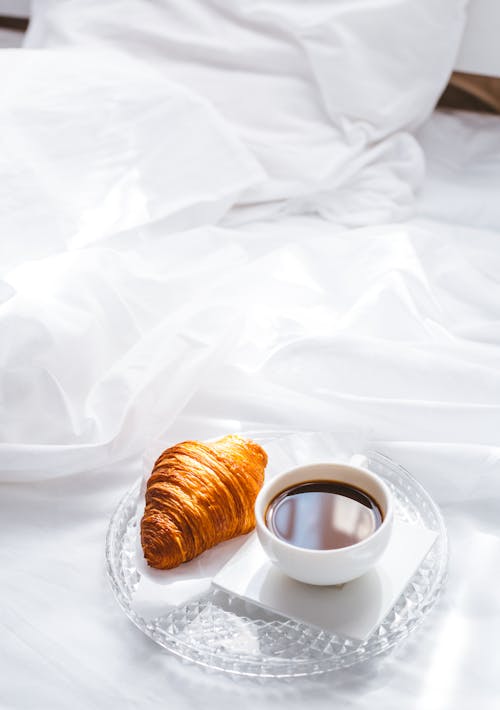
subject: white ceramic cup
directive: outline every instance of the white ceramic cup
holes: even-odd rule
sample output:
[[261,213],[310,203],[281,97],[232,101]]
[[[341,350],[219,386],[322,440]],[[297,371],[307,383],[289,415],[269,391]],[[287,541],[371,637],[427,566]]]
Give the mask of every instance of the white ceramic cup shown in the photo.
[[[314,464],[297,467],[278,475],[264,484],[256,499],[255,507],[257,535],[263,548],[270,560],[288,576],[302,582],[317,585],[333,585],[347,582],[360,576],[369,570],[379,559],[388,545],[393,525],[393,499],[387,486],[379,476],[368,470],[366,458],[357,454],[348,464],[335,462]],[[265,519],[268,506],[275,497],[289,488],[305,482],[324,480],[344,483],[354,486],[368,493],[378,504],[382,513],[382,523],[374,532],[362,541],[342,548],[327,550],[306,549],[291,544],[279,538],[267,527]]]

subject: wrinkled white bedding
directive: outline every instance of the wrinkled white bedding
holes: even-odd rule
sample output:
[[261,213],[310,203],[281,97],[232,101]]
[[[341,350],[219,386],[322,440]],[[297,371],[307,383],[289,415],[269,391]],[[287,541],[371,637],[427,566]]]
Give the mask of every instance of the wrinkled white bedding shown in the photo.
[[376,0],[370,3],[357,0],[313,0],[305,4],[299,0],[183,0],[182,5],[168,0],[107,0],[104,5],[100,0],[44,0],[34,4],[35,15],[28,37],[28,46],[85,48],[94,52],[100,49],[116,52],[120,60],[133,56],[136,62],[155,68],[161,76],[180,82],[211,102],[232,127],[263,169],[266,177],[241,196],[240,203],[264,203],[268,214],[278,215],[314,212],[338,223],[355,226],[407,217],[423,175],[422,152],[411,131],[431,113],[452,69],[465,21],[465,0]]
[[[74,26],[85,40],[93,37],[78,21],[78,3],[67,2],[46,33],[53,45],[68,42],[70,57],[62,75],[57,70],[65,55],[40,58],[38,86],[34,96],[47,102],[46,142],[31,131],[37,115],[25,94],[25,123],[15,122],[18,140],[33,136],[41,166],[50,164],[66,199],[34,202],[45,174],[27,185],[26,175],[38,175],[26,159],[22,181],[2,180],[0,191],[25,208],[14,214],[2,202],[1,245],[6,255],[0,293],[0,547],[1,707],[51,709],[198,707],[201,697],[206,708],[303,707],[450,709],[496,708],[500,692],[495,649],[500,628],[500,277],[500,215],[497,198],[500,181],[500,120],[437,112],[417,132],[427,170],[414,217],[395,223],[347,229],[343,220],[308,214],[279,216],[274,206],[228,209],[261,174],[254,155],[214,111],[189,94],[201,117],[198,150],[215,169],[197,174],[197,191],[188,171],[166,189],[171,173],[158,161],[149,172],[133,173],[140,152],[154,157],[160,138],[158,105],[136,91],[138,74],[126,94],[125,70],[110,60],[99,79],[101,87],[121,86],[114,121],[120,127],[118,148],[100,153],[90,141],[85,152],[88,173],[103,200],[116,169],[141,181],[123,183],[117,213],[77,249],[56,219],[61,210],[70,218],[64,224],[80,225],[84,178],[57,152],[58,110],[65,71],[81,77]],[[126,620],[114,602],[103,572],[103,542],[108,519],[120,496],[139,476],[138,459],[149,440],[165,431],[165,442],[255,428],[340,430],[354,433],[408,467],[441,503],[449,528],[452,553],[449,584],[442,602],[419,633],[378,666],[311,683],[271,686],[240,684],[188,667],[161,653]],[[76,93],[66,108],[68,139],[98,129],[98,122],[77,120],[80,107],[96,108],[95,81],[87,94]],[[156,211],[138,227],[130,195],[156,191]],[[182,122],[165,114],[165,129],[179,131],[171,165],[193,167],[183,156]],[[174,188],[185,197],[187,209],[178,215],[169,200]],[[24,56],[17,67],[23,81],[31,81]],[[112,32],[114,26],[102,3],[104,24]],[[132,104],[136,120],[126,122]],[[13,165],[1,156],[2,170]],[[38,24],[51,18],[40,11]],[[205,108],[213,120],[203,122]]]

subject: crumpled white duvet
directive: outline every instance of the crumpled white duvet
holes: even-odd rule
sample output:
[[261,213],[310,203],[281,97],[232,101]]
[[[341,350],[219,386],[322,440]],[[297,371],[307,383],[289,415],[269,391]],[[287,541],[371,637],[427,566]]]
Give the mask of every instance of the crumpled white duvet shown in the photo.
[[[128,224],[77,247],[58,232],[53,243],[42,219],[40,252],[19,248],[0,281],[0,629],[0,707],[16,709],[158,708],[224,708],[325,707],[435,710],[496,709],[500,692],[495,651],[500,623],[500,277],[499,215],[493,187],[500,179],[499,120],[485,118],[480,139],[477,121],[460,114],[438,114],[418,134],[429,167],[416,219],[349,230],[343,224],[307,214],[276,219],[276,212],[230,211],[220,223],[220,213],[230,205],[212,197],[202,219],[198,192],[176,228],[168,212],[141,226]],[[109,517],[119,498],[140,474],[139,458],[152,439],[163,434],[166,442],[248,429],[323,430],[351,433],[405,465],[440,502],[449,528],[451,547],[450,579],[442,601],[419,632],[381,662],[314,682],[257,685],[208,675],[160,652],[129,623],[114,602],[103,569],[103,543]],[[236,179],[259,183],[262,168],[209,107],[211,135],[202,145],[214,158],[219,183],[202,182],[205,195],[220,187],[232,205],[241,193],[229,189]],[[131,141],[137,128],[153,156],[157,133],[148,131],[140,95],[129,96],[142,118],[121,135]],[[156,206],[169,205],[170,190],[161,191],[163,171],[150,170],[146,184],[159,190]],[[97,176],[121,164],[115,150],[108,155],[92,155]],[[26,233],[7,230],[0,224],[0,243],[16,247]],[[0,189],[15,200],[26,186],[2,181]],[[63,173],[52,134],[50,163]],[[29,202],[24,206],[30,229],[35,225]],[[129,215],[126,199],[118,216]],[[65,195],[79,191],[68,182]],[[71,1],[60,5],[71,16]]]
[[212,106],[203,98],[126,57],[117,58],[106,51],[24,50],[4,50],[0,57],[0,69],[4,78],[0,91],[1,108],[0,113],[0,274],[25,261],[89,244],[161,219],[163,232],[178,231],[218,221],[245,191],[263,178],[263,170]]
[[265,172],[265,177],[246,191],[240,201],[252,206],[264,202],[267,215],[317,213],[340,224],[354,226],[407,218],[424,175],[422,151],[411,131],[429,116],[446,83],[454,63],[465,21],[466,0],[374,0],[370,2],[355,0],[308,0],[182,0],[182,4],[168,0],[70,0],[36,0],[27,42],[31,47],[84,48],[93,52],[103,49],[116,52],[120,61],[131,58],[154,69],[162,76],[178,82],[209,100],[228,122]]

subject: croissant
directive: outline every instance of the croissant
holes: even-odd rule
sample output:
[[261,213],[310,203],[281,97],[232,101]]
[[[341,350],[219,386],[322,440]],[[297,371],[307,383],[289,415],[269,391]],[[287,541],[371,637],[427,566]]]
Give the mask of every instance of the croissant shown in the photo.
[[185,441],[165,450],[157,460],[147,483],[145,511],[141,523],[141,542],[145,558],[150,566],[160,569],[170,569],[190,560],[218,543],[248,532],[255,527],[254,504],[264,479],[264,471],[267,464],[267,454],[259,445],[238,435],[228,435],[209,444],[195,441]]

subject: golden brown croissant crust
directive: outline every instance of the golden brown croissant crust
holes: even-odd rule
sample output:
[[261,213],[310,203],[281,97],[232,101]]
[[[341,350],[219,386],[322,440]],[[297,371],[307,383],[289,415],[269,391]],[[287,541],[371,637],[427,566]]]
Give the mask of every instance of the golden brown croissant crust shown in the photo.
[[150,566],[161,569],[170,569],[192,559],[204,551],[223,541],[251,531],[255,527],[254,506],[255,500],[264,480],[264,470],[267,464],[267,455],[261,447],[253,442],[237,435],[229,435],[209,444],[193,441],[187,441],[166,449],[157,460],[147,484],[145,512],[141,524],[141,540],[145,558]]

